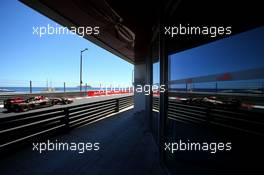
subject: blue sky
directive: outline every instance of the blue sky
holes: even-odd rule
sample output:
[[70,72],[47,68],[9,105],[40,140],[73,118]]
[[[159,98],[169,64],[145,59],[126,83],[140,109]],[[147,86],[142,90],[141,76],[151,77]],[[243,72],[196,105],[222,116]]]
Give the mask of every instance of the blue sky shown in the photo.
[[[264,27],[259,27],[259,28],[248,31],[229,37],[219,40],[184,51],[170,55],[169,57],[170,61],[170,80],[174,80],[197,77],[199,76],[229,72],[249,69],[256,68],[264,68]],[[153,83],[159,83],[159,63],[153,63]],[[213,85],[209,83],[209,86]]]
[[170,59],[171,63],[170,67],[171,71],[171,80],[175,80],[179,79],[195,77],[206,75],[229,72],[242,70],[254,68],[264,68],[264,26],[259,28],[255,29],[229,37],[210,43],[188,50],[178,53],[171,55],[169,59]]
[[[107,84],[114,83],[119,84],[124,83],[128,84],[131,83],[133,65],[86,40],[75,35],[46,35],[40,38],[39,36],[33,34],[33,27],[52,25],[57,26],[53,21],[15,0],[4,0],[0,2],[1,25],[0,32],[1,51],[0,54],[0,86],[8,84],[12,86],[28,86],[28,81],[32,80],[35,86],[45,86],[47,79],[52,82],[53,86],[62,86],[62,82],[66,81],[71,86],[75,86],[79,84],[79,76],[80,50],[86,48],[90,50],[83,53],[83,82],[97,87],[100,82]],[[263,57],[264,53],[264,26],[257,29],[236,35],[201,46],[175,54],[171,55],[171,78],[172,80],[225,72],[234,71],[258,67],[264,67],[264,61]],[[154,64],[154,76],[153,80],[156,84],[159,80],[159,64]]]
[[40,38],[39,36],[33,34],[33,27],[50,25],[57,26],[54,22],[48,18],[31,9],[23,4],[15,0],[4,0],[0,2],[0,14],[1,18],[0,39],[1,44],[0,61],[0,85],[9,82],[10,85],[27,85],[27,81],[31,80],[39,85],[45,84],[46,80],[52,81],[53,86],[62,86],[62,82],[72,82],[72,86],[78,85],[79,81],[80,50],[86,48],[90,50],[83,53],[83,82],[95,86],[102,82],[106,84],[114,83],[119,84],[131,84],[133,65],[86,40],[75,35],[46,35]]

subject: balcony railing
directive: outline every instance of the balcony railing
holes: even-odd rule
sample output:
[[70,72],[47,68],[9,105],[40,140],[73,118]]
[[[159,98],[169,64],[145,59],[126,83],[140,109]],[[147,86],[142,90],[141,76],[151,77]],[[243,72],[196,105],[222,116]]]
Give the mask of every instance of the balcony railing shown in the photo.
[[12,147],[17,147],[17,144],[24,143],[28,143],[28,141],[38,140],[44,138],[57,134],[61,132],[67,132],[74,128],[90,123],[103,118],[111,114],[113,114],[133,105],[133,95],[124,97],[107,100],[96,102],[77,105],[72,105],[50,109],[45,109],[38,111],[29,111],[29,112],[2,117],[0,119],[0,150],[5,150]]
[[[184,123],[190,123],[209,126],[220,128],[222,130],[230,129],[246,133],[255,135],[264,136],[264,124],[263,111],[252,110],[232,109],[219,109],[215,107],[198,105],[186,104],[180,103],[170,99],[168,106],[168,117],[169,121],[176,121]],[[159,111],[159,98],[155,97],[153,99],[153,107],[154,111]]]

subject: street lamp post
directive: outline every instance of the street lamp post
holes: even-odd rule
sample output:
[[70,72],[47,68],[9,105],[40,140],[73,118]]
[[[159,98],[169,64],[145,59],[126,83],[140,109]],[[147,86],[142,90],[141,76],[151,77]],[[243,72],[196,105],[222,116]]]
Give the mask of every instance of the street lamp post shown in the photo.
[[80,93],[82,90],[82,53],[87,50],[88,50],[88,48],[84,48],[86,49],[80,51]]

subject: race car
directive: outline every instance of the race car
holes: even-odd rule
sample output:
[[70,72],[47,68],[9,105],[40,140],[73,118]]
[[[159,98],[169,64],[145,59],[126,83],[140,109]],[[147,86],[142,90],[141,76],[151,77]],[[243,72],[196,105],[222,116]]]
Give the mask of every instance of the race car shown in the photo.
[[203,97],[193,98],[191,99],[191,103],[201,104],[206,105],[221,105],[224,103],[216,98],[217,97],[211,96],[213,97]]
[[29,110],[34,109],[51,106],[53,105],[51,100],[46,97],[42,96],[38,96],[34,97],[31,97],[25,100],[26,99],[18,98],[14,98],[8,99],[4,101],[4,108],[7,109],[8,112],[13,112],[11,111],[17,112],[21,112]]
[[4,101],[4,108],[7,109],[8,112],[14,111],[15,112],[25,111],[28,110],[28,106],[24,99],[20,98],[13,98],[5,100]]
[[51,98],[51,99],[44,96],[37,96],[33,97],[29,97],[28,99],[18,98],[14,98],[8,99],[4,101],[4,108],[7,109],[8,112],[21,112],[34,109],[47,107],[55,105],[58,105],[69,104],[73,102],[73,100],[67,98],[61,97],[63,98]]
[[215,107],[227,109],[238,109],[241,105],[241,101],[234,98],[232,98],[220,99],[214,96],[209,96],[211,97],[206,97],[190,98],[192,99],[188,102],[191,104],[201,105]]
[[74,100],[63,97],[59,97],[61,98],[51,98],[51,102],[52,100],[53,105],[64,105],[69,104],[74,102],[72,101]]
[[49,99],[49,98],[42,96],[34,96],[36,97],[31,97],[24,101],[27,103],[28,107],[28,109],[35,109],[44,107],[48,107],[53,105],[52,100]]

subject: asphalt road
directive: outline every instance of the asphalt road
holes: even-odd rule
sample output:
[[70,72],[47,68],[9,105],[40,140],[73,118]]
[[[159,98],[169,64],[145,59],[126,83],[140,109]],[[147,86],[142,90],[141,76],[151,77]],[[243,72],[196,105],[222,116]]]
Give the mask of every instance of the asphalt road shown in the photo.
[[30,113],[38,111],[44,111],[48,109],[54,109],[69,106],[71,106],[83,104],[96,102],[101,101],[112,99],[123,97],[131,96],[131,94],[122,94],[118,95],[113,95],[105,96],[89,97],[87,98],[85,97],[72,99],[75,101],[73,103],[66,105],[56,105],[49,107],[42,108],[31,110],[24,112],[14,113],[16,112],[6,112],[6,109],[2,108],[0,108],[0,118],[3,117],[13,116],[15,114],[21,114]]

